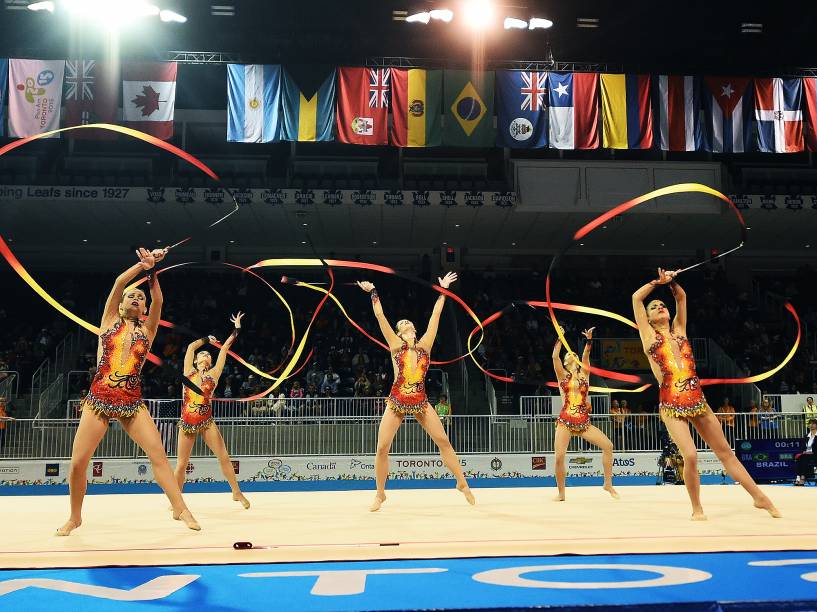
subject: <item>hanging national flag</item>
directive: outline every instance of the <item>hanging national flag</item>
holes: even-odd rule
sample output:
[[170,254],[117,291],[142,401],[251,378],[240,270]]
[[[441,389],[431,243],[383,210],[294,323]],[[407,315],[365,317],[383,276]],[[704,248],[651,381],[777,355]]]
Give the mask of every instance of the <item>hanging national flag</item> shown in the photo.
[[548,77],[549,105],[549,147],[559,149],[592,149],[599,147],[598,120],[598,73],[563,73],[549,72]]
[[4,136],[4,112],[6,93],[6,89],[8,81],[8,59],[4,58],[0,58],[0,136]]
[[758,144],[760,151],[783,153],[804,151],[803,129],[803,119],[801,107],[802,93],[802,82],[800,78],[759,78],[754,80],[755,108],[755,117],[758,128]]
[[[116,123],[118,106],[119,65],[115,64],[102,63],[95,60],[66,60],[64,82],[64,126],[73,126],[94,123]],[[92,130],[75,130],[67,133],[69,138],[108,140],[115,139],[116,133],[107,130],[96,129]]]
[[495,145],[494,122],[494,72],[473,72],[465,70],[445,70],[444,99],[445,121],[443,136],[444,144],[456,146],[489,147]]
[[65,61],[14,59],[9,59],[9,137],[25,137],[57,129],[59,128],[64,69]]
[[740,153],[753,148],[752,143],[753,130],[752,121],[753,109],[751,80],[747,78],[721,77],[704,77],[702,103],[704,110],[704,150],[711,152]]
[[174,61],[164,63],[128,63],[123,65],[122,73],[123,83],[123,117],[126,125],[165,140],[172,138],[175,101],[177,65]]
[[337,131],[339,141],[352,144],[383,145],[388,143],[388,106],[391,70],[387,68],[382,69],[372,68],[338,68],[338,84]]
[[282,108],[283,115],[282,132],[282,139],[289,141],[333,141],[333,128],[335,120],[335,100],[336,76],[334,68],[316,91],[312,90],[302,89],[287,69],[283,69],[283,85]]
[[548,111],[547,72],[499,70],[497,74],[497,145],[512,148],[539,148],[547,146],[548,128]]
[[804,77],[802,80],[804,93],[802,106],[804,113],[804,138],[806,149],[810,151],[817,151],[817,78],[811,77]]
[[399,147],[424,147],[439,146],[441,142],[442,88],[442,70],[410,69],[392,69],[392,103],[393,121],[391,133],[391,143]]
[[280,141],[281,136],[280,102],[281,98],[281,65],[235,64],[228,64],[227,79],[228,103],[227,140],[232,142],[263,143]]
[[650,102],[650,76],[633,74],[600,74],[600,80],[602,115],[602,146],[606,148],[619,149],[647,149],[652,147],[653,135],[652,108]]
[[698,78],[693,76],[669,75],[658,75],[657,80],[657,86],[658,92],[656,98],[658,102],[656,112],[658,120],[660,136],[660,149],[667,151],[695,151],[700,149],[702,145],[702,129],[700,119],[700,82]]

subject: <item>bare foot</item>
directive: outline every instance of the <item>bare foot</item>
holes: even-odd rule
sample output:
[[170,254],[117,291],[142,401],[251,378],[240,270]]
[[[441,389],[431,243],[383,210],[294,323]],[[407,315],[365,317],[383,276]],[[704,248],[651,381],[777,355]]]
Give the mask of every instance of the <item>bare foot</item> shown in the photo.
[[458,485],[457,488],[463,494],[470,505],[475,505],[476,501],[474,496],[467,484],[463,485]]
[[199,523],[195,519],[190,511],[186,509],[179,514],[177,514],[174,510],[173,515],[173,519],[183,521],[189,529],[197,531],[201,530]]
[[694,509],[691,518],[692,521],[707,521],[708,519],[704,513],[702,508],[698,509]]
[[552,500],[553,501],[557,502],[561,502],[565,501],[565,494],[561,493],[553,497]]
[[63,526],[56,530],[56,536],[68,536],[75,529],[79,527],[82,523],[82,519],[69,519]]
[[765,510],[774,518],[782,518],[782,515],[778,509],[774,505],[769,498],[765,497],[760,500],[754,502],[754,507]]
[[607,485],[609,486],[604,486],[603,489],[608,492],[611,496],[611,497],[615,499],[619,499],[621,497],[613,487],[612,485]]
[[246,498],[240,491],[239,493],[235,494],[233,494],[233,500],[239,502],[243,505],[244,509],[249,509],[250,507],[250,503]]
[[370,512],[375,512],[379,510],[381,506],[386,500],[385,494],[380,494],[378,493],[369,508]]

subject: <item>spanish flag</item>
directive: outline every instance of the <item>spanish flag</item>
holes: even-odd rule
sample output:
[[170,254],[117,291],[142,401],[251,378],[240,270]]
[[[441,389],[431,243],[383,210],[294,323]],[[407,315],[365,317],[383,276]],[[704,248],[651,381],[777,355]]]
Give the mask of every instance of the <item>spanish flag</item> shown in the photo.
[[439,146],[441,141],[441,128],[442,72],[438,70],[414,69],[392,69],[392,104],[393,122],[391,132],[391,143],[399,147],[424,147]]
[[283,119],[282,139],[288,141],[330,141],[334,139],[333,128],[335,117],[335,104],[336,76],[334,68],[318,88],[303,90],[288,71],[284,68],[282,77],[283,89],[282,101]]
[[653,123],[650,99],[650,75],[612,74],[600,74],[600,80],[602,111],[602,147],[614,149],[647,149],[653,146]]

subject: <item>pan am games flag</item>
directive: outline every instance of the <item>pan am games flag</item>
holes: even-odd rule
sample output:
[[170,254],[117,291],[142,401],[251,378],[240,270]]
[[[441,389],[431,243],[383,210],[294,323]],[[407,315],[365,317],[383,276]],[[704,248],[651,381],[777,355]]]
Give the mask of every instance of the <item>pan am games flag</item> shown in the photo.
[[391,133],[392,144],[399,147],[427,147],[440,145],[441,139],[442,75],[441,70],[409,69],[392,69],[392,105],[393,121]]
[[465,70],[446,70],[444,84],[445,124],[443,134],[443,144],[455,146],[490,147],[495,143],[493,116],[494,106],[494,72],[473,73]]
[[311,90],[302,89],[287,69],[283,69],[283,93],[282,100],[283,122],[282,139],[289,141],[333,141],[333,127],[335,119],[335,110],[336,74],[334,68],[316,90]]
[[[9,137],[25,137],[57,129],[59,128],[63,84],[64,60],[54,61],[18,59],[10,59],[9,64]],[[60,137],[57,133],[53,137]]]
[[279,111],[281,95],[281,65],[258,65],[228,64],[228,107],[227,140],[233,142],[258,143],[274,142],[280,140],[281,124]]

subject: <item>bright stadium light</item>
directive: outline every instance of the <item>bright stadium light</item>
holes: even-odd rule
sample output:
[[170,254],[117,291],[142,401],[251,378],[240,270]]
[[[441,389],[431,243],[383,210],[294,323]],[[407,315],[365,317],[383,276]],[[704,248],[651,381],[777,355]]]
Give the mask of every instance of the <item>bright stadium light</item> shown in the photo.
[[410,15],[405,18],[405,21],[411,23],[419,23],[428,24],[430,19],[430,14],[427,12],[423,12],[411,15]]
[[446,9],[436,9],[429,12],[431,19],[438,20],[442,21],[447,23],[452,21],[453,17],[453,11]]
[[529,30],[540,29],[545,29],[549,28],[553,26],[553,22],[550,20],[542,18],[531,18],[529,24]]
[[159,14],[161,22],[185,23],[188,19],[186,17],[175,12],[170,10],[161,10]]
[[464,16],[466,24],[473,29],[481,30],[487,29],[493,20],[494,16],[494,8],[490,0],[467,0],[464,5]]
[[27,8],[32,11],[47,11],[53,13],[55,9],[54,1],[46,1],[36,2],[28,5]]
[[508,17],[504,21],[504,29],[508,30],[511,29],[528,29],[528,22],[520,19]]

